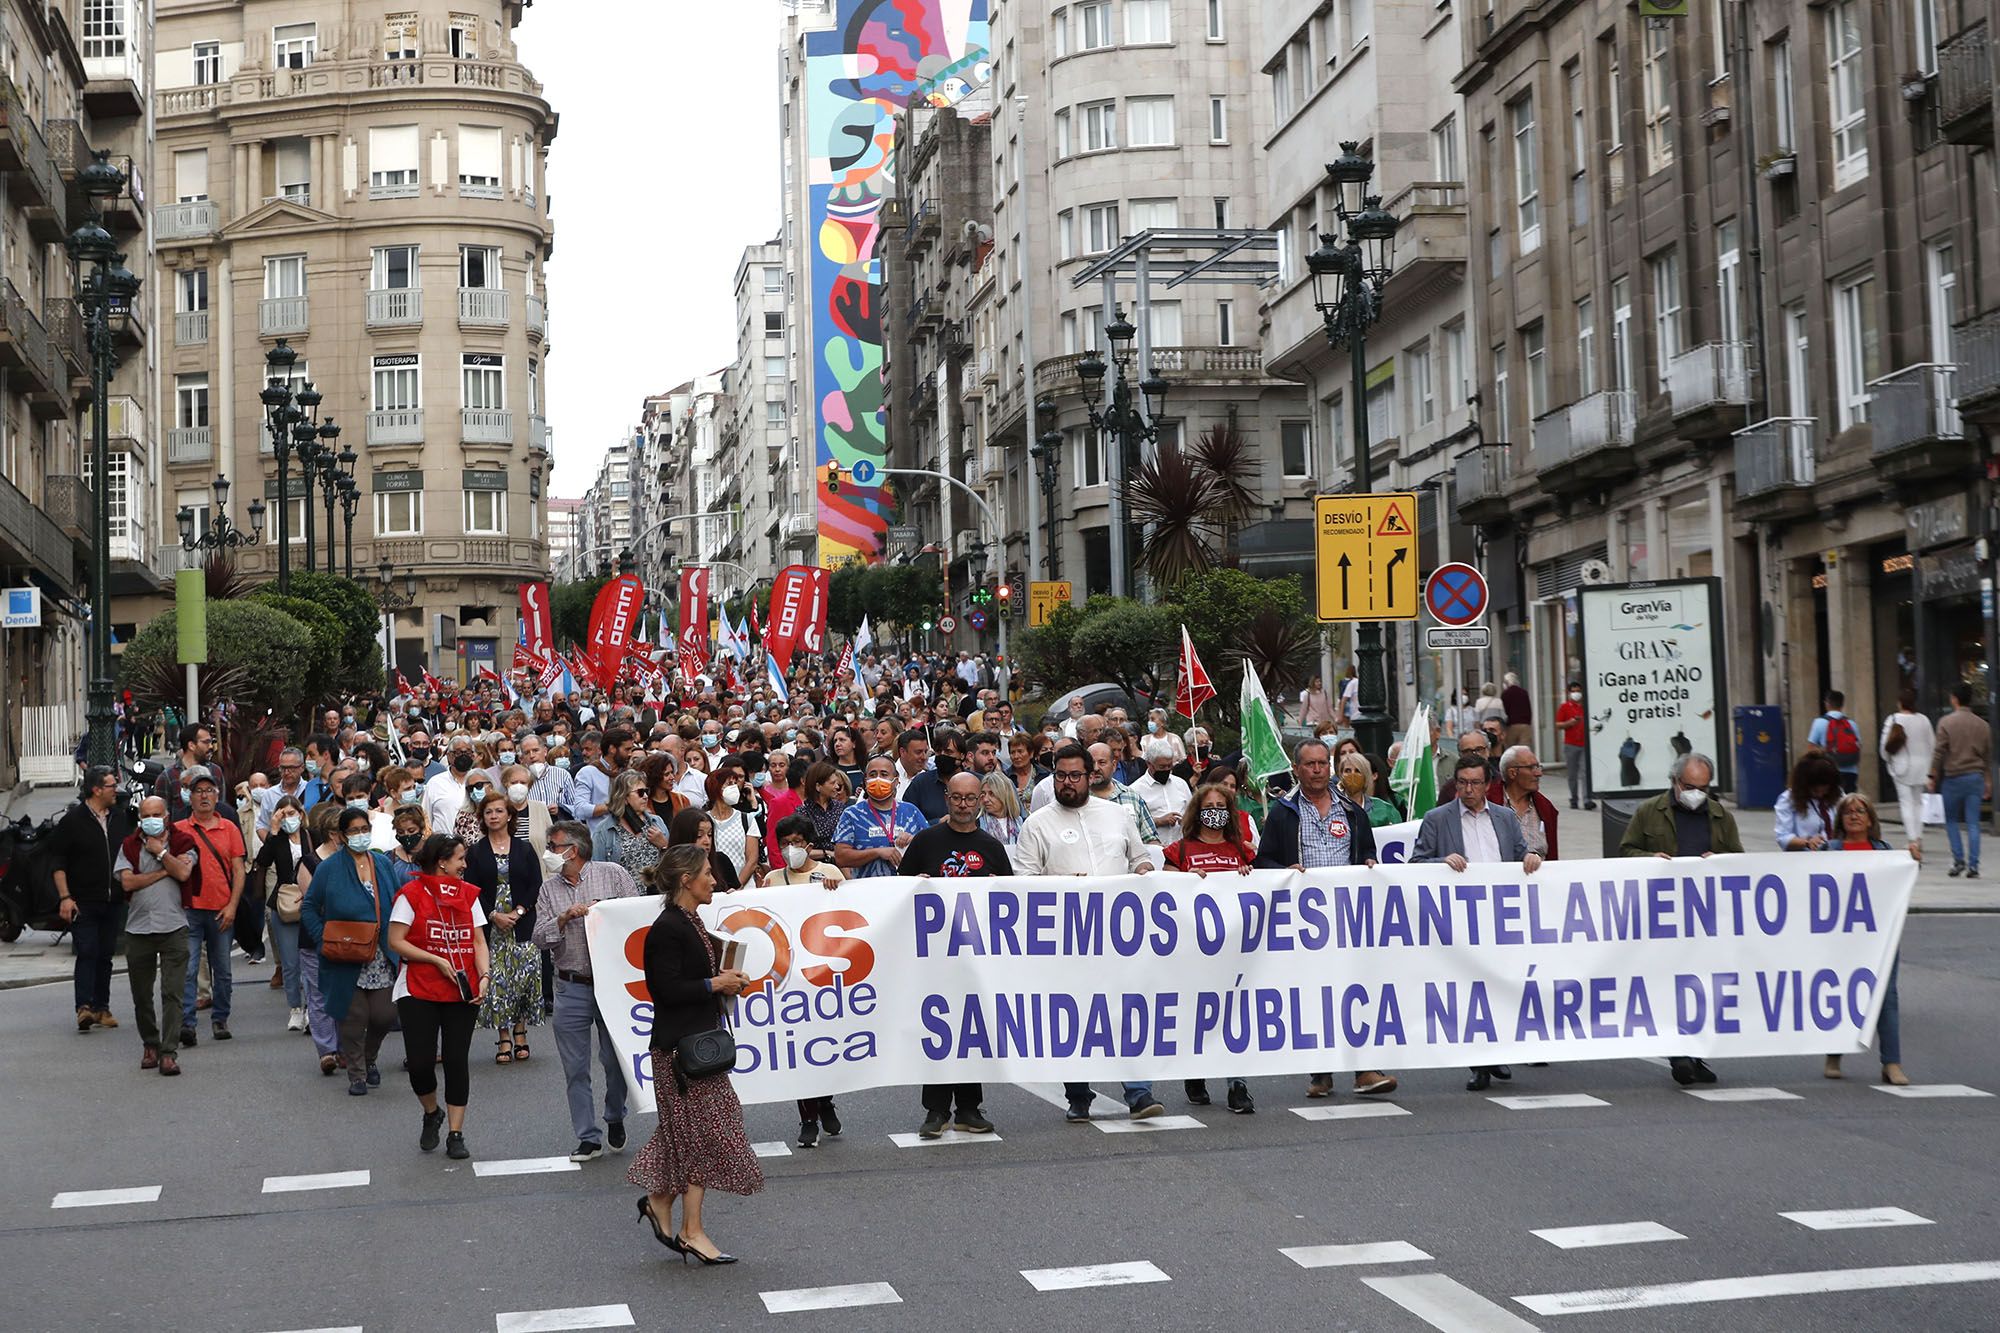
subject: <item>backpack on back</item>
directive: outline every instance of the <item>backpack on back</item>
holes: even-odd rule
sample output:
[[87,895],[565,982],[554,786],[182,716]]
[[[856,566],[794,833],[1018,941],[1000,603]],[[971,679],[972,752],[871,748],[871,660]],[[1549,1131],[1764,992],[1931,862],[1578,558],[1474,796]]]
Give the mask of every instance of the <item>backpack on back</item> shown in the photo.
[[1860,745],[1858,733],[1851,720],[1844,716],[1828,714],[1822,716],[1827,722],[1826,749],[1840,761],[1858,760],[1860,753]]

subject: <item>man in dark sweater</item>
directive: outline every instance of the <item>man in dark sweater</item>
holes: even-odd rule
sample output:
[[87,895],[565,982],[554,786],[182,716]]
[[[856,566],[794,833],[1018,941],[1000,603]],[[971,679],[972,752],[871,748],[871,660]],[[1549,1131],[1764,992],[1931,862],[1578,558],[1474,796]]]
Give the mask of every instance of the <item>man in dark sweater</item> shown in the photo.
[[[980,827],[982,782],[976,775],[961,770],[946,782],[946,822],[933,824],[915,835],[906,849],[899,867],[899,874],[950,878],[1008,876],[1014,874],[1005,846]],[[994,1125],[982,1114],[983,1084],[925,1084],[921,1092],[926,1115],[919,1137],[935,1140],[948,1128],[976,1134],[991,1133]]]
[[114,954],[119,936],[118,910],[124,895],[114,884],[112,867],[124,830],[112,813],[118,801],[119,781],[114,768],[93,765],[84,776],[83,799],[65,813],[52,832],[50,854],[61,919],[68,924],[75,943],[74,988],[77,1027],[81,1033],[95,1026],[114,1028],[119,1024],[108,1008]]

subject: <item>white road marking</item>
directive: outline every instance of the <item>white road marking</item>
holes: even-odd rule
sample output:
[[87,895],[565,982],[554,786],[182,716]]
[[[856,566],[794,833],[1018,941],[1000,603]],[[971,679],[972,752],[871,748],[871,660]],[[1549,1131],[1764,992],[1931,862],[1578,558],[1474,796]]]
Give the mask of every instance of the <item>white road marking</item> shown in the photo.
[[162,1186],[155,1185],[143,1187],[63,1192],[54,1195],[51,1204],[52,1209],[94,1207],[157,1202],[162,1194]]
[[1534,1333],[1535,1326],[1443,1274],[1426,1274],[1413,1276],[1367,1277],[1362,1282],[1442,1333]]
[[1287,1108],[1296,1116],[1309,1121],[1345,1120],[1403,1116],[1412,1114],[1407,1108],[1394,1103],[1382,1102],[1365,1102],[1342,1105],[1296,1107]]
[[1596,1097],[1585,1094],[1554,1094],[1550,1095],[1510,1096],[1496,1096],[1487,1098],[1490,1102],[1509,1110],[1534,1110],[1606,1107],[1609,1103]]
[[1995,1094],[1961,1084],[1948,1084],[1896,1086],[1877,1084],[1872,1086],[1877,1091],[1898,1097],[1916,1099],[1971,1097],[1976,1098],[1990,1097]]
[[506,1176],[573,1171],[581,1170],[581,1164],[572,1162],[566,1156],[554,1157],[490,1160],[476,1160],[473,1165],[475,1177]]
[[1681,1090],[1688,1096],[1708,1102],[1727,1103],[1790,1100],[1803,1100],[1800,1095],[1772,1087],[1733,1087],[1729,1088],[1687,1088]]
[[763,1292],[758,1293],[768,1313],[774,1314],[902,1303],[902,1298],[890,1284],[882,1282]]
[[[1062,1083],[1024,1083],[1015,1084],[1016,1086],[1043,1101],[1059,1109],[1066,1110],[1069,1104]],[[1112,1115],[1128,1113],[1125,1104],[1093,1089],[1092,1111],[1094,1115]]]
[[371,1178],[369,1170],[317,1174],[267,1177],[263,1179],[262,1193],[269,1194],[369,1186]]
[[780,1141],[755,1142],[751,1146],[754,1155],[760,1158],[769,1158],[786,1157],[792,1155],[792,1149],[787,1143]]
[[363,1326],[347,1326],[336,1328],[325,1328],[309,1330],[291,1330],[286,1333],[365,1333]]
[[1783,1273],[1644,1286],[1634,1286],[1514,1297],[1517,1302],[1537,1313],[1547,1315],[1600,1312],[1842,1291],[1862,1291],[2000,1280],[2000,1261],[1972,1262]]
[[1020,1271],[1037,1291],[1043,1292],[1105,1286],[1127,1285],[1171,1281],[1170,1277],[1149,1261],[1130,1262]]
[[1144,1120],[1127,1119],[1095,1120],[1091,1122],[1099,1131],[1109,1134],[1143,1133],[1206,1128],[1205,1124],[1197,1118],[1187,1115],[1167,1115]]
[[1578,1249],[1687,1239],[1683,1234],[1652,1221],[1532,1230],[1531,1234],[1561,1249]]
[[1430,1254],[1406,1242],[1381,1242],[1284,1248],[1279,1252],[1301,1267],[1308,1269],[1363,1265],[1427,1261],[1433,1258]]
[[496,1333],[561,1333],[559,1331],[637,1327],[627,1304],[616,1304],[518,1312],[504,1312],[496,1314]]
[[954,1130],[947,1130],[940,1137],[927,1139],[916,1133],[896,1133],[889,1136],[894,1144],[900,1148],[913,1148],[953,1144],[1003,1141],[998,1133],[973,1134]]
[[1934,1222],[1897,1206],[1860,1209],[1781,1212],[1780,1216],[1815,1231],[1930,1225]]

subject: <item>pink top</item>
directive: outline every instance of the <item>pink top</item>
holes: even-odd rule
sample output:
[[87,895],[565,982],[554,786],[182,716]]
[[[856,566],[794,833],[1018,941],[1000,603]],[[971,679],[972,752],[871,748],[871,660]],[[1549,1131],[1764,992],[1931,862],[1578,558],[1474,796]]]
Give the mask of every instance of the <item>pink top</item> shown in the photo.
[[768,853],[766,865],[783,866],[784,862],[776,832],[777,826],[781,820],[799,811],[803,801],[802,793],[793,789],[766,787],[760,794],[764,807],[764,833]]

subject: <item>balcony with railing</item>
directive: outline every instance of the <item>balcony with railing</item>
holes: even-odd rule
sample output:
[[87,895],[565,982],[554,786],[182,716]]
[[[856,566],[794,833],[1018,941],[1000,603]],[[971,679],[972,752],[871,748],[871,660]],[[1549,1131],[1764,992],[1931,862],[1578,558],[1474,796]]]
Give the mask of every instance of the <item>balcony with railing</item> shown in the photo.
[[367,414],[367,443],[372,446],[422,444],[424,437],[424,417],[421,409],[374,410]]
[[217,233],[219,225],[219,205],[212,199],[156,205],[154,212],[154,226],[156,238],[162,242],[203,239],[212,237]]
[[27,392],[38,416],[48,419],[68,415],[69,378],[66,371],[60,371],[45,327],[10,279],[4,283],[4,313],[0,313],[0,368],[18,369],[26,372],[24,380],[15,382]]
[[1395,264],[1387,299],[1393,299],[1400,288],[1415,286],[1440,274],[1440,264],[1461,270],[1469,258],[1469,232],[1466,185],[1459,181],[1425,181],[1412,183],[1386,201],[1382,207],[1399,221],[1395,239]]
[[261,336],[270,337],[304,334],[309,328],[309,297],[305,295],[264,298],[259,304],[259,327]]
[[[139,43],[131,39],[105,38],[87,42],[82,62],[86,78],[85,105],[92,115],[98,117],[142,116],[146,109],[145,87],[148,82]],[[130,21],[133,7],[127,4],[123,18]],[[89,53],[92,47],[100,48],[95,54]]]
[[214,459],[213,430],[212,426],[176,426],[168,431],[167,461],[171,464],[208,464]]
[[[111,449],[123,452],[142,452],[149,441],[146,428],[145,409],[136,397],[116,394],[108,399],[106,417],[107,435]],[[82,434],[86,441],[94,438],[94,410],[87,406],[82,415]]]
[[1812,507],[1812,488],[1817,478],[1816,435],[1818,420],[1810,418],[1770,418],[1734,433],[1735,483],[1738,513],[1753,522],[1799,516]]
[[4,476],[0,474],[0,565],[32,565],[37,567],[65,593],[80,591],[72,541],[41,506],[32,501]]
[[782,530],[784,539],[788,544],[812,540],[816,537],[818,529],[817,520],[811,512],[787,511],[783,518]]
[[79,554],[86,557],[94,544],[94,502],[90,488],[82,476],[57,474],[44,477],[43,510],[74,543]]
[[1963,474],[1974,459],[1966,446],[1964,424],[1954,404],[1955,364],[1919,364],[1868,383],[1873,460],[1877,473],[1890,482]]
[[1749,402],[1749,346],[1741,342],[1718,342],[1700,345],[1674,357],[1668,364],[1667,385],[1673,416],[1683,431],[1696,438],[1720,437],[1729,433],[1740,417],[1724,420]]
[[[1227,346],[1177,346],[1152,348],[1154,369],[1171,384],[1260,382],[1265,378],[1261,351],[1255,347]],[[1037,393],[1056,394],[1080,391],[1082,382],[1076,367],[1089,353],[1078,353],[1040,360],[1036,370]]]
[[1993,111],[1995,77],[1987,23],[1983,20],[1969,24],[1941,41],[1937,47],[1937,122],[1942,138],[1949,143],[1991,148],[1995,142]]
[[22,208],[31,233],[40,241],[58,242],[67,236],[67,191],[43,129],[21,99],[21,95],[11,80],[0,79],[0,171],[6,172],[7,193]]
[[66,296],[44,297],[42,315],[51,345],[62,364],[56,368],[59,373],[66,370],[73,387],[82,388],[88,384],[92,374],[84,317],[76,301]]
[[526,325],[529,336],[538,341],[546,340],[547,332],[547,305],[544,299],[533,295],[528,295],[525,303]]
[[469,444],[491,444],[512,445],[514,438],[513,412],[505,410],[467,408],[462,410],[462,440]]
[[1507,492],[1512,475],[1511,446],[1503,443],[1480,445],[1459,455],[1453,464],[1457,511],[1461,522],[1472,524],[1492,523],[1507,517],[1512,509]]
[[1992,312],[1972,318],[1953,327],[1952,346],[1957,365],[1955,379],[1956,407],[1966,419],[1989,426],[2000,425],[2000,312]]
[[463,287],[459,289],[459,322],[462,327],[506,327],[510,318],[510,294],[506,289]]
[[368,329],[422,325],[423,320],[423,292],[417,288],[369,290],[366,295],[365,322]]
[[1636,400],[1633,391],[1607,389],[1544,415],[1533,423],[1530,459],[1537,483],[1545,493],[1562,494],[1599,490],[1609,482],[1633,475],[1637,466],[1633,448],[1636,428]]
[[529,430],[528,446],[531,453],[547,454],[549,446],[548,442],[549,432],[546,417],[539,415],[532,415],[528,418]]
[[210,312],[206,310],[177,312],[175,316],[175,345],[180,346],[195,346],[208,344],[210,337]]

